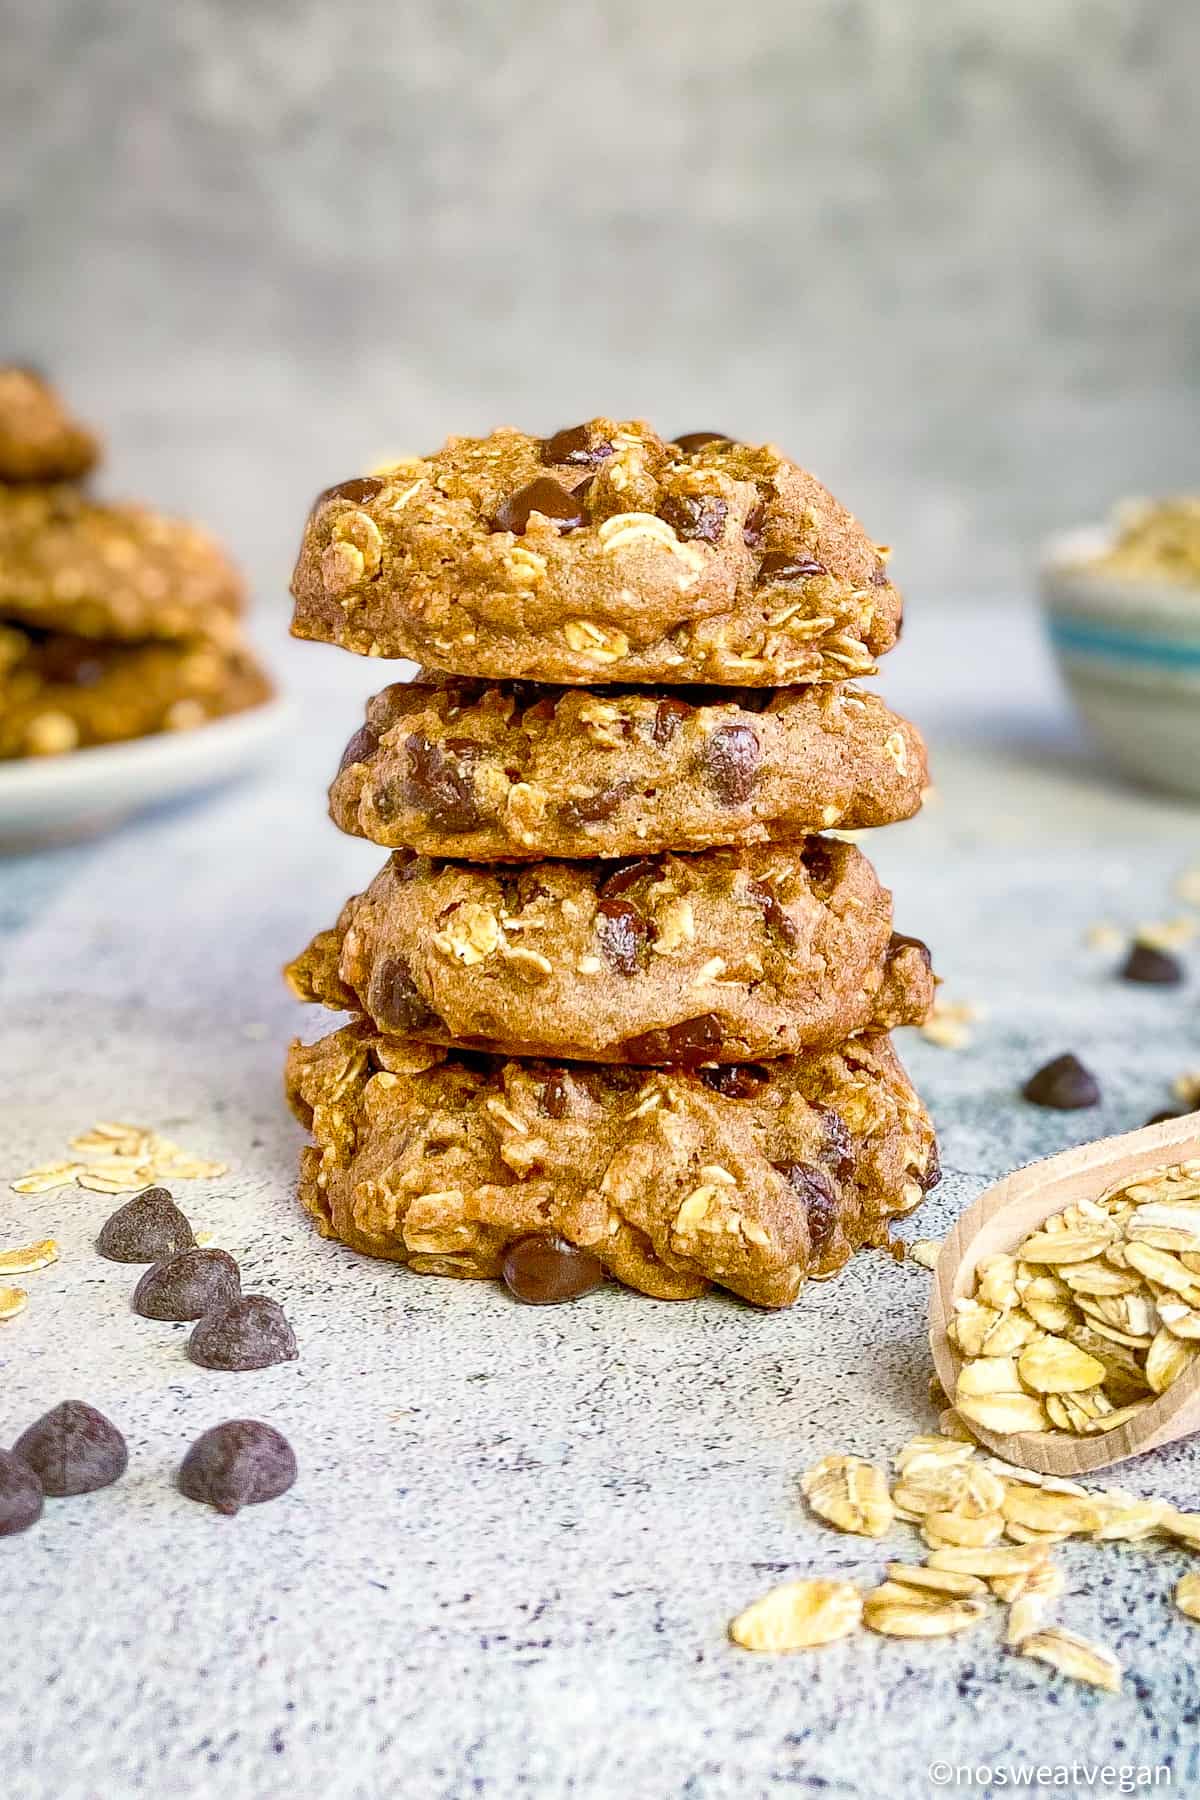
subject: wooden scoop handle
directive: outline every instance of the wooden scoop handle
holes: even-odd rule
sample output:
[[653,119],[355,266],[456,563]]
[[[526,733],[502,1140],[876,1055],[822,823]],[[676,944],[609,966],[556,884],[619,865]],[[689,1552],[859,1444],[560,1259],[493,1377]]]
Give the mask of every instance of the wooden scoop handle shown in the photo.
[[[945,1240],[935,1269],[930,1304],[930,1340],[935,1368],[952,1405],[961,1358],[946,1334],[956,1300],[973,1292],[976,1266],[984,1257],[1011,1251],[1049,1217],[1083,1198],[1092,1198],[1157,1167],[1200,1157],[1200,1112],[1080,1146],[1019,1169],[993,1185],[959,1218]],[[1108,1432],[1078,1437],[1061,1432],[996,1435],[971,1424],[972,1434],[997,1456],[1021,1468],[1070,1478],[1099,1470],[1200,1431],[1200,1356],[1177,1381],[1130,1420]]]

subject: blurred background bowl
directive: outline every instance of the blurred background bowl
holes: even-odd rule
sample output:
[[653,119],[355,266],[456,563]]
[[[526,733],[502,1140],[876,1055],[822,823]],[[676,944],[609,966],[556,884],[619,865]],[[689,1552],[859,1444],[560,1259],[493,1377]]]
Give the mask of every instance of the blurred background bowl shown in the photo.
[[1040,566],[1040,589],[1050,639],[1062,676],[1091,734],[1114,763],[1136,780],[1174,794],[1200,798],[1200,584],[1122,575],[1096,562],[1111,547],[1113,534],[1108,527],[1092,526],[1056,535],[1047,542]]

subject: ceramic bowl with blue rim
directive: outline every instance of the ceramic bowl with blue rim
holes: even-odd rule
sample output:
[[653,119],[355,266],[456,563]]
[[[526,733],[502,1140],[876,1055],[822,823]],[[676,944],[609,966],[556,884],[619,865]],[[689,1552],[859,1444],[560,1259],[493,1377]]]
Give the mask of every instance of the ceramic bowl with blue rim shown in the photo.
[[1047,544],[1040,568],[1040,588],[1049,637],[1065,682],[1092,736],[1117,766],[1139,781],[1174,794],[1200,798],[1200,583],[1119,571],[1099,561],[1112,547],[1114,535],[1108,527],[1091,527],[1060,534]]

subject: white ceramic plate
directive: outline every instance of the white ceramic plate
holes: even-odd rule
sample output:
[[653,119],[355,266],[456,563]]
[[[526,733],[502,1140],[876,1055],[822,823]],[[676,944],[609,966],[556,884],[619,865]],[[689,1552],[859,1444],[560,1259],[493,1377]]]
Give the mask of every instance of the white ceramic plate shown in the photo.
[[278,740],[293,711],[289,702],[277,699],[230,717],[184,732],[156,735],[120,744],[90,748],[60,756],[0,762],[0,852],[11,853],[64,842],[106,830],[147,806],[181,797],[245,773],[264,760]]

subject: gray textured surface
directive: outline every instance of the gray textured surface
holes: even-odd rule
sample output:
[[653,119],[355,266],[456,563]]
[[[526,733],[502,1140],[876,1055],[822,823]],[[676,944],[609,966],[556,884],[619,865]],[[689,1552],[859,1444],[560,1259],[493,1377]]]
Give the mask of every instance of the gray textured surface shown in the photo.
[[[726,1644],[728,1618],[778,1579],[813,1570],[877,1576],[885,1551],[815,1527],[797,1496],[797,1473],[830,1448],[884,1454],[926,1421],[925,1274],[868,1256],[784,1315],[764,1316],[717,1297],[672,1308],[609,1290],[567,1310],[520,1310],[494,1288],[415,1278],[318,1242],[298,1215],[291,1192],[299,1135],[278,1100],[281,1047],[299,1019],[275,970],[378,858],[323,823],[320,790],[376,669],[311,648],[292,650],[288,667],[307,688],[310,731],[270,779],[149,820],[102,843],[0,866],[0,1184],[103,1115],[134,1115],[233,1165],[230,1177],[183,1193],[196,1221],[242,1259],[248,1282],[284,1300],[303,1346],[299,1364],[239,1378],[196,1371],[183,1357],[183,1330],[135,1318],[126,1308],[135,1273],[96,1260],[89,1243],[111,1202],[77,1191],[20,1200],[0,1185],[0,1242],[55,1233],[63,1260],[28,1279],[30,1310],[0,1332],[0,1442],[60,1396],[89,1397],[128,1430],[133,1466],[122,1485],[90,1499],[51,1503],[40,1528],[0,1545],[4,1632],[0,1783],[13,1800],[119,1800],[149,1793],[228,1800],[612,1796],[730,1800],[764,1793],[925,1796],[930,1763],[1172,1762],[1177,1792],[1198,1791],[1196,1630],[1168,1607],[1182,1553],[1068,1548],[1066,1621],[1113,1643],[1130,1669],[1122,1698],[1101,1698],[1003,1652],[994,1621],[964,1640],[923,1645],[863,1637],[799,1659],[755,1659]],[[911,1229],[932,1236],[997,1173],[1030,1156],[1143,1121],[1181,1069],[1200,1065],[1195,994],[1119,988],[1081,936],[1101,916],[1129,924],[1170,911],[1170,878],[1200,851],[1200,814],[1107,787],[1061,714],[1028,615],[1018,607],[941,615],[918,607],[884,688],[932,729],[941,803],[870,846],[897,889],[900,923],[930,936],[951,993],[989,1006],[972,1049],[952,1055],[905,1034],[904,1052],[939,1120],[948,1174]],[[302,1479],[284,1500],[226,1521],[175,1495],[170,1473],[199,1430],[236,1414],[272,1419],[296,1444]],[[1106,1103],[1089,1115],[1049,1115],[1020,1105],[1013,1088],[1038,1060],[1073,1045],[1101,1076]],[[1200,1505],[1200,1455],[1185,1447],[1133,1466],[1128,1485]],[[1001,658],[1012,679],[1005,695],[981,685]]]
[[722,0],[455,1],[181,0],[168,7],[121,0],[0,0],[0,344],[57,368],[114,441],[111,485],[198,511],[251,560],[269,605],[297,533],[297,499],[381,456],[503,421],[548,429],[594,412],[647,414],[668,431],[713,426],[783,443],[849,496],[877,538],[903,546],[896,567],[912,588],[972,592],[1014,580],[1044,530],[1101,511],[1117,494],[1195,484],[1200,218],[1195,202],[1200,11],[1192,0],[956,0],[765,0],[735,9]]

